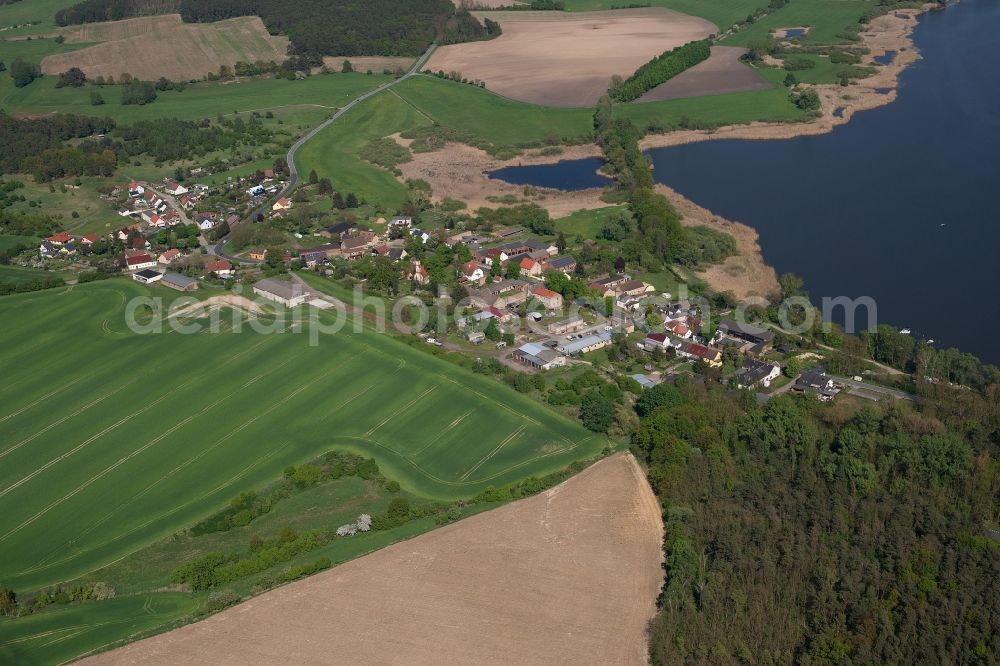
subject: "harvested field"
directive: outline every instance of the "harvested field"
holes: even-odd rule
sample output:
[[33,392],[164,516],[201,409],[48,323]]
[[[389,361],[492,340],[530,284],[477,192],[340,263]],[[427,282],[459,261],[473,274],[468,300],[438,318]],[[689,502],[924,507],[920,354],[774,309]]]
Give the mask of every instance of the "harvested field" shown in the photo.
[[341,71],[344,60],[349,60],[355,72],[366,72],[370,70],[375,73],[382,73],[385,69],[394,72],[398,70],[407,71],[413,64],[415,59],[407,57],[379,56],[325,56],[322,63],[327,67],[336,71]]
[[706,20],[660,8],[573,13],[545,11],[494,12],[476,15],[481,19],[487,16],[501,23],[503,34],[494,40],[444,46],[435,53],[428,65],[431,70],[458,71],[466,78],[485,81],[487,88],[512,99],[550,106],[572,107],[591,106],[605,93],[613,75],[629,76],[641,65],[662,52],[716,32],[716,27]]
[[180,15],[175,14],[84,25],[62,30],[67,42],[101,42],[94,46],[67,53],[51,55],[42,60],[41,67],[45,74],[58,74],[76,65],[90,77],[117,77],[126,72],[139,79],[154,80],[163,77],[177,81],[200,79],[209,72],[217,72],[222,65],[233,66],[236,62],[281,61],[287,58],[288,38],[269,35],[259,17],[241,17],[208,24],[188,24],[181,21]]
[[515,5],[521,5],[526,3],[518,0],[452,0],[457,7],[464,8],[469,10],[486,9],[491,9],[501,7],[509,7]]
[[768,90],[773,85],[765,79],[755,70],[740,61],[740,57],[745,53],[746,49],[735,47],[713,46],[711,50],[711,56],[705,61],[685,71],[650,91],[640,98],[639,102],[658,101],[757,90]]
[[655,613],[655,601],[662,579],[662,528],[659,505],[633,457],[622,453],[600,462],[546,493],[453,524],[268,593],[201,622],[80,662],[86,664],[135,664],[358,663],[376,664],[508,663],[529,664],[570,663],[637,664],[646,663],[646,625]]

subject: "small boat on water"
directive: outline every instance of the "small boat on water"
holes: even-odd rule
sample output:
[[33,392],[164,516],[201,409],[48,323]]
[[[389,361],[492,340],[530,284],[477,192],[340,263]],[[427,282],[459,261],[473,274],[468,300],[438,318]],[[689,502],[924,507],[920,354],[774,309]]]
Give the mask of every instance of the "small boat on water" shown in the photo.
[[908,335],[911,334],[912,331],[908,328],[904,328],[900,330],[900,333],[904,335]]

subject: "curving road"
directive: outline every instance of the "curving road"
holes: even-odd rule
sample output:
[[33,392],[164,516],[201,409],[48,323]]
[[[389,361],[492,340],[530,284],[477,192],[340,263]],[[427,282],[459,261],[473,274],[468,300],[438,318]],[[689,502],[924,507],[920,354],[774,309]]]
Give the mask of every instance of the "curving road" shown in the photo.
[[[256,216],[266,214],[273,202],[292,193],[297,184],[298,174],[295,159],[296,154],[301,147],[357,105],[385,91],[417,74],[426,63],[437,48],[437,43],[432,43],[428,49],[419,57],[405,74],[398,78],[377,87],[355,98],[313,129],[299,139],[291,146],[286,155],[286,161],[289,172],[289,180],[287,185],[275,196],[269,199],[263,204],[252,212],[242,223],[252,223]],[[210,247],[210,252],[229,261],[249,265],[255,265],[262,262],[243,258],[238,258],[225,252],[226,238],[214,246]]]

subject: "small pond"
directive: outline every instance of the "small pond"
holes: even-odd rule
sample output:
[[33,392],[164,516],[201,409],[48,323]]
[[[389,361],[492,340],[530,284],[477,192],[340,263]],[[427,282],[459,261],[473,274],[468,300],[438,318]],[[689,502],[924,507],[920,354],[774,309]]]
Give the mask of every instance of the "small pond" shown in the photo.
[[488,177],[517,185],[526,185],[570,191],[576,191],[593,188],[602,188],[610,185],[613,181],[597,172],[604,163],[603,159],[596,157],[573,160],[566,160],[551,164],[506,167],[487,173]]

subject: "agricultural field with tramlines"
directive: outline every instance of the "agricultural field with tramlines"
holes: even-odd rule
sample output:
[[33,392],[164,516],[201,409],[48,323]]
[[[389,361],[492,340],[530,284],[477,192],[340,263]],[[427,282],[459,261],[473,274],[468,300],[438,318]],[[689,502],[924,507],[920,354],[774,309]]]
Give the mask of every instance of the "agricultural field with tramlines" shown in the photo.
[[[321,338],[315,347],[305,334],[234,332],[224,322],[219,333],[138,335],[125,327],[125,302],[149,291],[137,285],[116,281],[11,297],[0,302],[0,320],[4,321],[0,357],[4,380],[0,393],[0,568],[3,585],[24,591],[77,578],[129,555],[143,546],[188,527],[225,504],[240,491],[258,487],[280,476],[284,469],[333,449],[375,458],[383,474],[417,497],[444,499],[469,497],[484,489],[561,468],[598,451],[606,441],[507,388],[380,334],[343,332]],[[158,287],[152,292],[172,299],[171,292]]]

